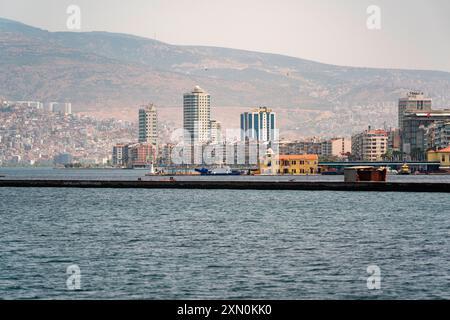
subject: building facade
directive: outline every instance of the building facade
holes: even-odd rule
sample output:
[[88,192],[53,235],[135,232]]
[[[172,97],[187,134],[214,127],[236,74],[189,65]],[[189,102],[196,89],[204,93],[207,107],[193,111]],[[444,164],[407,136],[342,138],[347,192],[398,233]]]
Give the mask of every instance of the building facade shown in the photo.
[[247,140],[245,139],[267,142],[272,141],[276,141],[278,137],[276,119],[276,114],[273,110],[266,107],[260,107],[249,112],[245,112],[241,114],[240,118],[241,140]]
[[432,124],[425,129],[426,150],[437,150],[447,148],[450,144],[450,122],[443,121],[439,121]]
[[323,151],[329,148],[323,146],[323,142],[315,139],[300,141],[286,141],[280,142],[279,147],[279,153],[287,155],[304,154],[313,154],[322,155]]
[[317,155],[310,155],[306,154],[300,155],[279,155],[272,153],[267,153],[263,158],[259,165],[260,174],[265,175],[311,175],[319,173],[318,166],[319,161]]
[[151,164],[155,164],[157,159],[157,151],[155,145],[148,143],[137,143],[139,144],[128,145],[128,167],[139,168],[147,167]]
[[433,150],[428,151],[427,154],[427,161],[436,161],[440,162],[440,170],[450,171],[450,147],[449,147],[435,151]]
[[405,98],[399,99],[398,112],[399,125],[401,140],[401,152],[413,160],[425,160],[429,141],[427,135],[428,127],[437,121],[442,122],[450,122],[450,110],[446,109],[440,109],[438,110],[432,109],[432,99],[428,98],[421,92],[409,92]]
[[351,138],[340,137],[342,138],[333,138],[329,140],[322,141],[317,139],[313,139],[301,141],[285,141],[279,143],[279,153],[288,155],[303,154],[316,154],[323,157],[331,157],[346,158],[349,153],[351,153],[352,149]]
[[388,150],[390,150],[392,152],[399,152],[401,149],[401,142],[400,129],[393,129],[395,130],[390,130],[388,133]]
[[128,160],[128,145],[126,144],[117,144],[113,146],[112,161],[112,165],[115,166],[119,167],[123,167],[127,166]]
[[363,132],[353,135],[351,140],[352,142],[352,154],[356,160],[363,161],[381,161],[386,153],[388,146],[388,133],[384,130],[379,129],[377,130],[373,130],[369,129]]
[[450,110],[434,110],[430,112],[420,112],[408,113],[404,115],[403,126],[403,130],[401,131],[402,143],[402,151],[408,155],[414,160],[424,160],[426,151],[428,144],[427,138],[426,136],[427,128],[437,122],[450,122]]
[[211,99],[210,95],[197,85],[190,93],[185,93],[183,97],[183,127],[188,136],[185,138],[187,143],[192,144],[207,144],[210,140],[211,118],[210,113]]
[[343,138],[334,138],[326,142],[331,147],[327,148],[327,153],[324,154],[327,156],[331,156],[341,158],[341,159],[347,157],[347,155],[351,153],[352,150],[351,139],[342,137]]
[[158,141],[158,121],[157,108],[152,104],[148,104],[150,105],[142,106],[139,110],[139,135],[138,139],[139,143],[149,143],[157,147]]
[[404,117],[406,113],[423,112],[430,112],[432,109],[432,99],[425,97],[424,92],[412,92],[414,91],[408,93],[406,97],[399,99],[398,110],[398,118],[399,124],[398,128],[402,131],[404,128]]

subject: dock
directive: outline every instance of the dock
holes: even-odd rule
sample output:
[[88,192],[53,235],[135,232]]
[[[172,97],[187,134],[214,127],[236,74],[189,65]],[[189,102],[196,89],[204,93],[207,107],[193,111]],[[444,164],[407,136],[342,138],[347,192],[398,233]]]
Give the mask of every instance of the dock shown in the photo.
[[0,188],[4,187],[25,188],[110,188],[133,189],[218,189],[245,190],[299,190],[322,191],[348,191],[401,192],[425,192],[446,193],[450,193],[450,183],[423,183],[395,182],[349,182],[301,181],[225,181],[198,180],[196,181],[144,180],[37,180],[6,180],[2,179],[0,182]]

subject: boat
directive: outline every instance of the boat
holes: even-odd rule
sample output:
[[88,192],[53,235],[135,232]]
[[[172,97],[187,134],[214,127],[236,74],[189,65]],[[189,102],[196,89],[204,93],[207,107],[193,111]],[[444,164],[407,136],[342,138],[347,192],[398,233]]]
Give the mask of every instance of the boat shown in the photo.
[[403,164],[399,172],[397,173],[400,175],[410,175],[411,173],[409,166],[407,164]]
[[389,167],[387,167],[387,175],[397,175],[398,173],[398,171]]
[[200,173],[200,174],[204,176],[208,175],[221,176],[227,176],[231,175],[235,176],[237,175],[241,175],[241,172],[237,170],[233,170],[228,166],[224,166],[226,167],[222,167],[211,169],[205,168],[195,169],[195,171]]

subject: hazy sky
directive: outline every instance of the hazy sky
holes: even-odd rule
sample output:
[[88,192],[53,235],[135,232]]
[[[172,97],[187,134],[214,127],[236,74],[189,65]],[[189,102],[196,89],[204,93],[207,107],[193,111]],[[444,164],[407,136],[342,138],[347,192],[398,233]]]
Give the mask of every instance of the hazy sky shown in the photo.
[[[53,31],[66,31],[66,9],[71,3],[81,7],[81,31],[105,31],[127,33],[156,39],[173,44],[210,45],[284,54],[333,64],[357,66],[442,70],[450,72],[450,1],[444,0],[169,0],[0,0],[0,16]],[[366,23],[368,16],[366,10],[369,5],[378,5],[381,9],[381,30],[368,30]]]

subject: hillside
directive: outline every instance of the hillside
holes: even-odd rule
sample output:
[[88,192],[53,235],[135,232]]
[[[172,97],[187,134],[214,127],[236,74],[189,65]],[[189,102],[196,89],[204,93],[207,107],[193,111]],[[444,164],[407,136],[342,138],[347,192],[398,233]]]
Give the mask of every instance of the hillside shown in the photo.
[[[100,32],[75,33],[69,32],[50,32],[5,19],[0,19],[0,95],[9,99],[70,100],[77,111],[91,111],[108,113],[113,110],[130,110],[134,112],[136,106],[147,101],[155,102],[160,108],[180,106],[182,94],[198,83],[212,94],[212,102],[215,107],[248,107],[258,105],[267,105],[296,113],[314,109],[319,116],[332,119],[340,110],[364,110],[380,103],[391,106],[405,92],[414,89],[425,91],[433,98],[435,106],[450,106],[450,73],[435,71],[419,71],[341,67],[286,56],[223,48],[196,46],[179,46],[129,35]],[[375,122],[394,122],[393,113],[386,115],[384,111]],[[290,129],[299,125],[314,127],[299,119],[298,123],[289,125]]]

